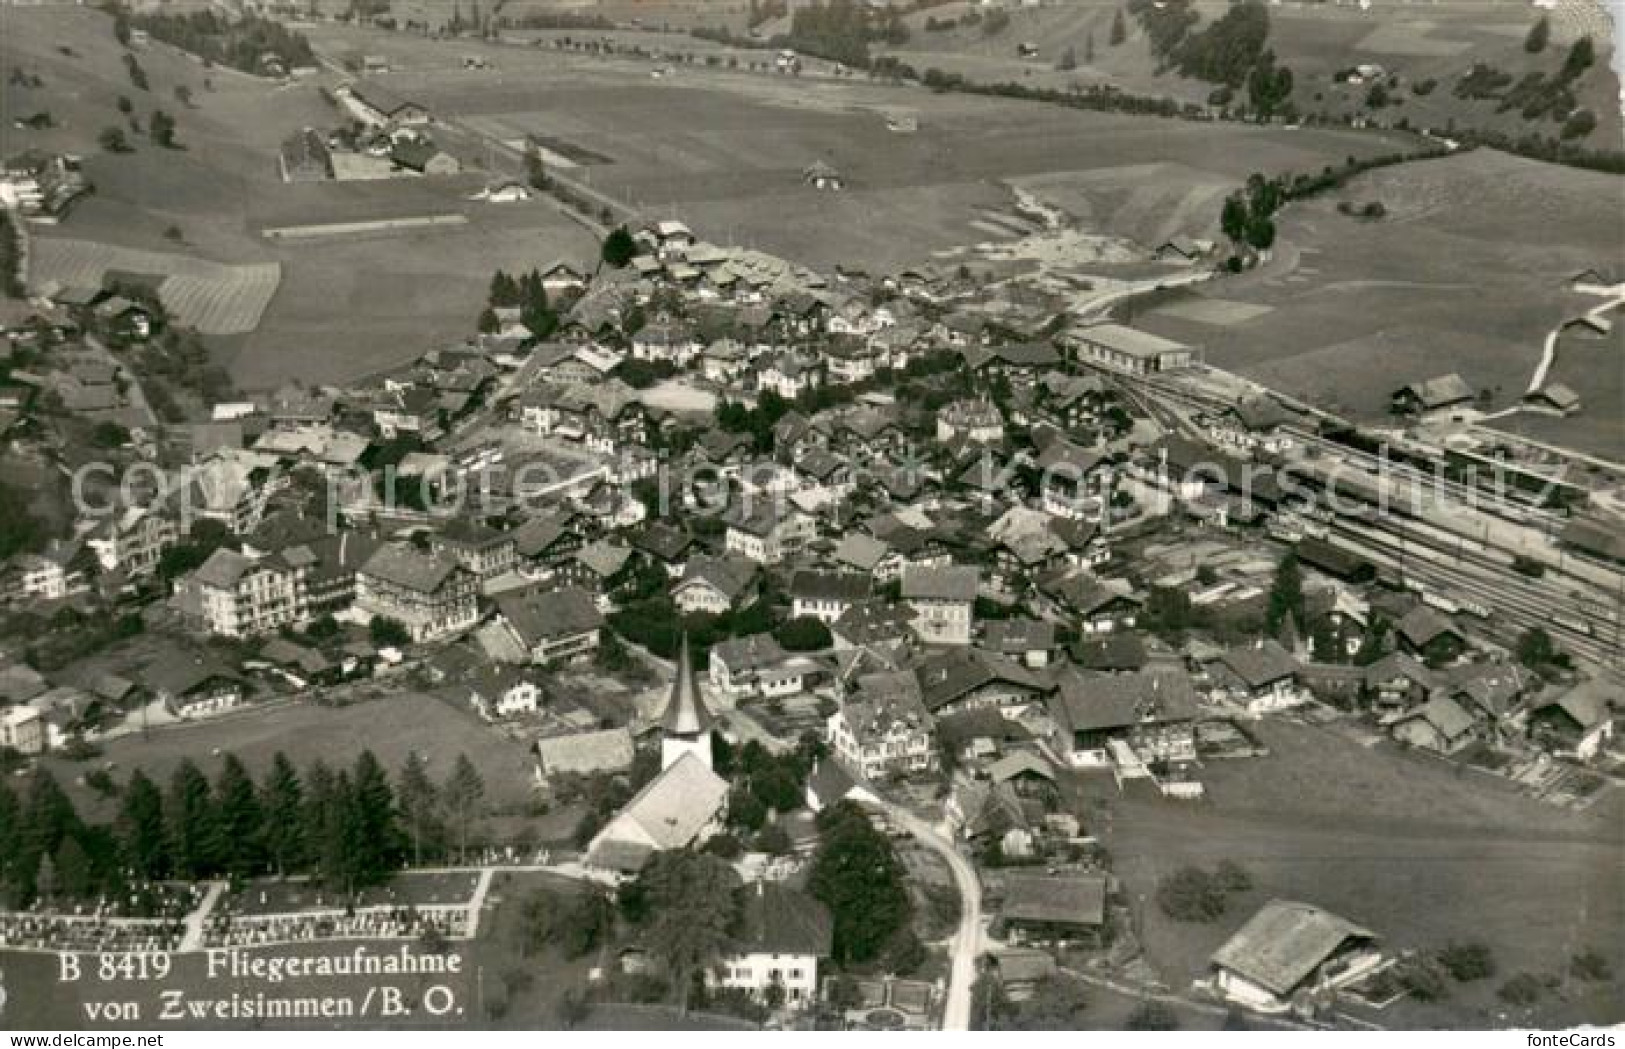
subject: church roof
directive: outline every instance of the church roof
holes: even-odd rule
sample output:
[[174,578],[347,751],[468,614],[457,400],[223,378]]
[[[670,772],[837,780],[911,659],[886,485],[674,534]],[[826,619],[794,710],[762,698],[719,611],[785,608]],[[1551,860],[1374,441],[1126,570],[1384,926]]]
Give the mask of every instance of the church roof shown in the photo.
[[697,735],[711,728],[713,718],[704,704],[693,669],[688,641],[685,634],[681,644],[677,674],[661,723],[665,733],[686,736]]

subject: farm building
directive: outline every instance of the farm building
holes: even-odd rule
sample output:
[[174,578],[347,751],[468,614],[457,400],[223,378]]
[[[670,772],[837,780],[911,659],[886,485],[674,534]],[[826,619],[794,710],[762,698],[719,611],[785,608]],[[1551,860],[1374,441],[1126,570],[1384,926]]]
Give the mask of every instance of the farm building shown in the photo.
[[433,142],[423,138],[414,138],[397,142],[392,149],[392,159],[398,167],[424,175],[442,176],[457,174],[461,169],[461,163],[450,154],[438,148]]
[[376,126],[389,125],[424,125],[430,123],[430,113],[426,107],[408,99],[383,86],[374,84],[353,83],[339,88],[337,95],[343,105],[363,123]]
[[1618,520],[1594,514],[1572,518],[1559,537],[1564,546],[1584,555],[1610,562],[1625,564],[1625,529]]
[[1075,767],[1099,767],[1116,764],[1125,775],[1139,773],[1141,764],[1152,761],[1185,762],[1195,760],[1194,723],[1198,708],[1197,697],[1187,674],[1149,670],[1125,674],[1073,672],[1061,675],[1051,712],[1057,728],[1056,747]]
[[1007,938],[1014,943],[1076,941],[1099,942],[1103,937],[1106,918],[1105,908],[1107,880],[1103,875],[1077,875],[1051,876],[1012,872],[1006,876],[1004,899],[999,913],[1007,929]]
[[1154,374],[1188,367],[1195,361],[1195,351],[1189,346],[1136,329],[1112,323],[1106,323],[1070,328],[1057,340],[1080,360],[1116,371],[1139,375]]
[[1567,385],[1560,383],[1547,383],[1540,388],[1525,395],[1523,402],[1529,407],[1566,416],[1578,412],[1581,408],[1581,399],[1579,394]]
[[1300,996],[1335,988],[1363,977],[1380,962],[1380,954],[1373,948],[1377,938],[1370,931],[1311,905],[1281,900],[1270,901],[1213,955],[1216,989],[1226,998],[1263,1013],[1286,1013]]
[[831,165],[820,159],[803,170],[803,181],[814,188],[820,190],[829,190],[840,191],[844,186],[844,179],[841,173]]
[[1471,387],[1459,374],[1451,373],[1420,382],[1412,383],[1395,391],[1391,396],[1392,409],[1397,413],[1423,415],[1444,412],[1471,402],[1474,397]]
[[1529,731],[1531,739],[1556,754],[1586,761],[1596,756],[1613,736],[1613,715],[1606,685],[1600,680],[1590,679],[1559,695],[1537,703],[1531,708],[1529,716]]

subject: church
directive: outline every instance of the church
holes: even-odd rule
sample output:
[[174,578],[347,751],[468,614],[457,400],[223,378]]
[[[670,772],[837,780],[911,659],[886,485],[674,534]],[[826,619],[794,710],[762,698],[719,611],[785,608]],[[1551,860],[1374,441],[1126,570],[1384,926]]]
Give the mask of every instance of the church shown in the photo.
[[654,852],[680,849],[700,843],[721,829],[729,787],[727,782],[712,770],[714,717],[705,706],[693,668],[686,636],[680,650],[677,672],[661,722],[662,771],[598,832],[588,847],[587,865],[629,875],[641,870]]

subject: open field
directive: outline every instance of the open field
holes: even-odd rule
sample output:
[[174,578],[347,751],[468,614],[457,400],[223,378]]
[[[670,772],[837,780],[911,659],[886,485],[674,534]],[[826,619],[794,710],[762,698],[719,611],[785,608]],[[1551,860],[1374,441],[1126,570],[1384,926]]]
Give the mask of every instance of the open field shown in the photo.
[[[150,94],[130,85],[107,16],[86,8],[8,8],[0,46],[5,68],[19,67],[45,81],[41,89],[8,88],[3,97],[5,153],[33,147],[81,153],[95,189],[50,236],[165,255],[165,272],[181,274],[172,292],[225,337],[211,340],[241,387],[273,387],[291,377],[320,382],[344,381],[388,367],[471,332],[493,269],[536,267],[561,256],[586,261],[596,250],[589,233],[545,199],[504,207],[467,201],[487,180],[479,171],[447,178],[403,178],[374,183],[284,184],[277,173],[276,154],[281,139],[303,126],[327,127],[343,122],[310,82],[284,86],[224,69],[205,71],[190,57],[159,44],[140,49],[139,60],[151,80]],[[372,234],[314,243],[270,243],[261,234],[268,227],[378,221],[441,213],[463,214],[467,224],[391,235]],[[183,150],[160,150],[132,132],[133,154],[102,153],[94,141],[103,127],[124,123],[114,103],[129,95],[143,124],[153,107],[175,115]],[[241,333],[249,318],[239,295],[220,296],[192,278],[213,266],[280,267],[281,279],[253,331]],[[49,108],[59,127],[41,132],[15,130],[11,119]],[[178,85],[190,88],[194,105],[184,108],[172,94]],[[486,158],[477,153],[463,159],[477,165]],[[71,40],[72,56],[57,50]]]
[[[1574,170],[1483,151],[1369,172],[1335,193],[1287,208],[1274,258],[1251,274],[1217,281],[1195,295],[1272,308],[1270,312],[1223,326],[1192,319],[1192,307],[1152,308],[1134,319],[1149,330],[1199,346],[1210,363],[1247,375],[1323,406],[1373,420],[1386,414],[1389,393],[1406,383],[1457,370],[1475,390],[1490,390],[1496,408],[1517,403],[1535,370],[1546,334],[1560,321],[1594,306],[1597,300],[1570,292],[1567,279],[1584,268],[1615,258],[1625,238],[1625,219],[1607,203],[1618,198],[1616,177]],[[1388,217],[1364,222],[1341,214],[1336,204],[1382,201]],[[1584,414],[1573,420],[1553,420],[1554,434],[1568,428],[1579,441]]]
[[[122,780],[138,768],[162,784],[183,759],[190,758],[212,777],[221,754],[234,753],[257,778],[280,750],[300,769],[318,760],[335,767],[348,767],[362,750],[371,748],[387,773],[396,774],[413,751],[425,757],[432,777],[444,778],[458,755],[466,753],[485,778],[488,803],[496,810],[520,809],[529,798],[533,764],[524,746],[484,726],[470,713],[423,694],[408,693],[341,707],[286,704],[124,736],[104,744],[103,755],[92,763],[72,763],[56,759],[46,761],[89,820],[112,819],[115,806],[77,782],[88,769],[113,762],[115,778]],[[382,734],[378,728],[386,721],[391,730]]]
[[[1502,781],[1355,737],[1345,729],[1264,720],[1253,727],[1272,753],[1266,758],[1210,764],[1201,771],[1211,801],[1195,806],[1144,797],[1116,801],[1104,836],[1142,926],[1149,960],[1176,991],[1208,973],[1208,957],[1265,901],[1280,897],[1313,903],[1373,929],[1390,949],[1438,949],[1453,941],[1481,940],[1492,947],[1503,977],[1521,971],[1562,975],[1572,954],[1592,946],[1610,956],[1618,975],[1621,960],[1607,933],[1625,919],[1625,876],[1620,865],[1620,793],[1612,790],[1585,813],[1562,812],[1515,793]],[[1153,899],[1158,879],[1187,863],[1210,867],[1226,858],[1249,870],[1254,888],[1234,898],[1222,919],[1210,925],[1175,923],[1162,914]],[[1458,1024],[1478,1027],[1509,1023],[1493,993],[1500,979],[1456,987],[1451,999],[1429,1006],[1408,1000],[1372,1018],[1388,1026],[1419,1027]],[[1619,985],[1574,988],[1568,1001],[1551,1001],[1534,1016],[1535,1023],[1619,1022]]]
[[1540,441],[1572,447],[1625,463],[1625,426],[1621,425],[1618,409],[1625,401],[1625,331],[1617,326],[1608,336],[1588,337],[1565,336],[1559,340],[1556,358],[1547,381],[1561,383],[1581,394],[1583,407],[1579,414],[1564,418],[1533,413],[1520,413],[1492,422],[1494,428]]
[[179,254],[142,251],[98,242],[41,236],[34,241],[30,277],[37,288],[51,282],[64,287],[102,287],[109,271],[155,276],[159,280],[157,292],[166,309],[178,321],[207,335],[239,334],[254,330],[277,288],[281,268],[275,262],[234,266],[217,264]]
[[[647,77],[647,64],[513,47],[488,47],[496,73],[450,68],[459,43],[382,35],[347,27],[323,26],[313,32],[327,53],[377,49],[401,65],[384,79],[392,89],[420,99],[438,114],[507,144],[532,135],[571,160],[570,174],[653,215],[680,217],[711,238],[751,244],[815,266],[851,265],[876,270],[910,264],[951,248],[1015,235],[986,216],[1009,203],[1006,182],[1068,188],[1069,211],[1151,240],[1175,231],[1204,232],[1216,221],[1218,198],[1254,170],[1315,170],[1348,156],[1392,151],[1411,141],[1410,136],[1200,124],[1079,112],[1035,103],[924,91],[851,79],[773,77],[686,65],[661,81]],[[1119,189],[1144,185],[1147,164],[1187,170],[1191,201],[1168,222],[1166,200],[1146,198],[1135,215],[1118,221]],[[800,172],[816,159],[835,165],[848,179],[845,193],[821,193],[804,186]],[[902,135],[887,130],[888,113],[916,115],[920,130]]]
[[[1608,54],[1609,21],[1596,0],[1567,0],[1552,17],[1552,43],[1542,55],[1524,53],[1523,37],[1537,16],[1526,4],[1487,4],[1473,0],[1442,0],[1424,5],[1379,3],[1367,12],[1352,4],[1291,3],[1269,6],[1271,32],[1267,44],[1295,75],[1294,103],[1300,112],[1340,116],[1365,112],[1366,86],[1336,84],[1333,74],[1358,63],[1377,63],[1407,86],[1390,96],[1399,101],[1373,117],[1391,126],[1403,118],[1416,127],[1445,128],[1453,119],[1457,126],[1555,134],[1560,125],[1548,119],[1527,123],[1516,109],[1498,114],[1495,100],[1457,100],[1449,88],[1476,62],[1485,62],[1518,77],[1532,71],[1555,72],[1569,43],[1585,32],[1594,36],[1599,56]],[[952,3],[908,15],[911,38],[894,53],[920,70],[935,68],[983,83],[1011,82],[1038,89],[1066,90],[1073,85],[1109,84],[1131,93],[1205,103],[1214,85],[1158,71],[1146,37],[1134,19],[1128,19],[1126,41],[1111,47],[1110,30],[1117,3],[1058,4],[1011,11],[1010,26],[990,36],[981,25],[932,31],[926,22],[955,20],[973,5]],[[1600,148],[1619,147],[1618,77],[1602,63],[1578,81],[1577,102],[1596,114],[1599,125],[1587,141]],[[1226,0],[1202,0],[1194,5],[1206,27],[1225,12]],[[1424,95],[1414,94],[1407,85],[1432,78],[1440,86]],[[1070,48],[1078,68],[1061,71],[1056,64]],[[1025,58],[1016,52],[1023,42],[1037,46],[1038,55]]]

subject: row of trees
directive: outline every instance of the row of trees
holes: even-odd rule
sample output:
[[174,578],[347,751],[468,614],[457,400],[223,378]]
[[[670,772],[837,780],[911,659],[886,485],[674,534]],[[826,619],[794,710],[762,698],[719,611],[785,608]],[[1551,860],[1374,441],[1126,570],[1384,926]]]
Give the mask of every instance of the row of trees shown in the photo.
[[245,878],[267,874],[308,873],[346,894],[385,881],[405,863],[467,851],[469,828],[481,812],[485,787],[468,757],[460,756],[442,785],[432,782],[420,757],[410,756],[394,786],[370,750],[361,752],[349,769],[335,769],[317,761],[300,774],[281,752],[257,785],[236,755],[226,755],[212,783],[191,760],[181,762],[163,788],[138,769],[122,789],[117,817],[109,826],[87,823],[50,773],[37,773],[24,800],[0,782],[0,892],[10,907],[25,907],[41,896],[73,900],[124,899],[163,879]]

